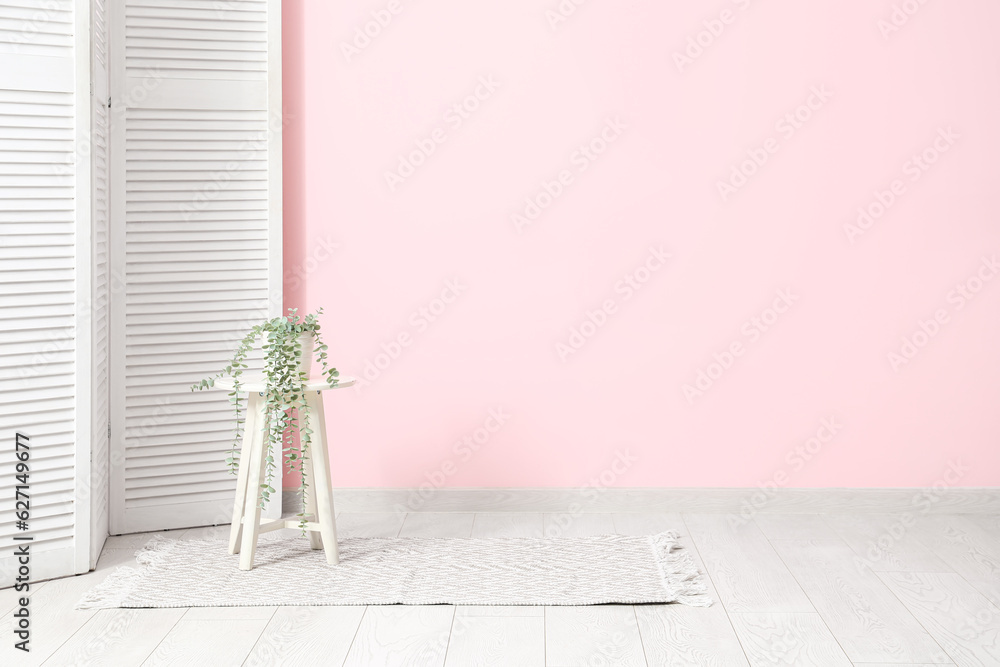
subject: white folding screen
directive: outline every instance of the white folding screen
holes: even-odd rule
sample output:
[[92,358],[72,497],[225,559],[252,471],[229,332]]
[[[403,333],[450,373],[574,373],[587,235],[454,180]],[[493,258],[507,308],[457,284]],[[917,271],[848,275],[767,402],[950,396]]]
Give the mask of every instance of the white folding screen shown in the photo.
[[225,392],[190,392],[189,386],[223,367],[237,340],[254,322],[281,311],[281,189],[280,2],[271,0],[213,2],[186,0],[122,0],[111,5],[112,124],[111,129],[111,274],[122,281],[123,293],[111,292],[111,532],[118,533],[224,523],[230,519],[235,482],[223,464],[232,437],[232,412]]
[[[90,522],[90,433],[92,414],[90,302],[91,298],[91,166],[88,158],[90,126],[90,14],[87,0],[0,0],[0,237],[0,423],[4,455],[0,469],[0,586],[9,586],[18,575],[12,538],[31,536],[31,578],[39,579],[85,571],[89,568]],[[30,456],[26,478],[16,479],[14,440],[16,432],[27,434]],[[30,496],[26,530],[19,525],[14,503],[18,481],[29,483],[22,491]]]
[[0,507],[0,587],[9,586],[17,575],[13,536],[31,536],[32,580],[84,572],[95,564],[109,529],[115,533],[226,522],[234,485],[222,462],[230,440],[231,417],[225,394],[190,394],[188,386],[223,365],[236,339],[252,322],[281,311],[281,207],[280,0],[251,0],[217,3],[188,0],[0,0],[0,317],[0,451],[12,452],[0,461],[0,495],[13,501],[18,483],[13,438],[18,431],[30,437],[28,530],[22,530],[12,501]]

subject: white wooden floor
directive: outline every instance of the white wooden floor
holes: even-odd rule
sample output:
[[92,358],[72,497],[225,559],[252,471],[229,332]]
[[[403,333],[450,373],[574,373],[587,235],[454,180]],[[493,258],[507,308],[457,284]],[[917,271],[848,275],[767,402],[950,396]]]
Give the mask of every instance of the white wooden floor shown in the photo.
[[[10,589],[0,591],[0,665],[291,665],[570,666],[631,665],[760,666],[1000,666],[1000,515],[919,515],[913,522],[889,515],[761,515],[738,527],[724,514],[627,514],[584,514],[573,518],[562,534],[647,534],[675,528],[706,573],[717,604],[707,609],[676,605],[498,608],[437,606],[415,607],[309,607],[75,611],[77,599],[115,567],[133,562],[133,552],[149,535],[110,538],[96,572],[35,585],[32,596],[32,652],[28,657],[12,648],[12,615],[17,595]],[[536,536],[567,517],[520,511],[516,513],[341,513],[337,526],[343,536]],[[226,534],[228,527],[167,532],[180,540]],[[197,569],[192,567],[192,585],[197,586]]]

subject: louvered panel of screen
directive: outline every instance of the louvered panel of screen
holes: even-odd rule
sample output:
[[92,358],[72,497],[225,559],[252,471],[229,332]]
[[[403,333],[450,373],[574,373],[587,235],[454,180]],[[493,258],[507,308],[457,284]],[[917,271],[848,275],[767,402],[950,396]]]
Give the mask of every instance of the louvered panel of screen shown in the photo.
[[[73,573],[76,399],[75,327],[78,323],[75,287],[76,256],[74,143],[76,104],[74,65],[74,10],[70,0],[0,0],[0,239],[0,401],[0,436],[6,440],[1,450],[8,453],[0,462],[0,587],[11,585],[16,569],[12,543],[14,535],[31,534],[33,578]],[[15,485],[14,432],[29,435],[31,515],[28,531],[19,531],[14,510]]]
[[273,109],[268,86],[269,26],[275,19],[278,4],[261,1],[212,3],[183,0],[127,0],[123,17],[124,60],[117,71],[131,90],[146,89],[148,93],[125,100],[121,163],[124,298],[120,314],[124,332],[121,369],[121,440],[113,434],[113,448],[120,447],[124,462],[111,486],[122,508],[113,530],[128,532],[228,522],[236,483],[223,463],[232,441],[233,414],[225,391],[191,392],[189,386],[223,367],[239,339],[254,323],[280,310],[280,263],[274,259],[281,240],[276,235],[275,205],[281,201],[275,176],[275,126],[280,132],[280,109]]
[[[249,323],[266,312],[268,281],[267,158],[265,150],[243,151],[240,147],[266,131],[267,111],[130,110],[127,117],[126,268],[126,509],[164,503],[232,499],[235,481],[222,465],[231,438],[232,412],[222,392],[191,394],[188,386],[225,365],[226,356]],[[240,161],[239,179],[223,182],[230,161]]]
[[[0,53],[70,59],[74,57],[74,0],[4,0],[0,5]],[[61,63],[56,68],[64,67]]]
[[184,78],[265,81],[268,73],[268,9],[266,0],[219,1],[191,0],[128,0],[126,10],[126,71],[129,76],[141,76],[149,70],[158,70],[173,78]]

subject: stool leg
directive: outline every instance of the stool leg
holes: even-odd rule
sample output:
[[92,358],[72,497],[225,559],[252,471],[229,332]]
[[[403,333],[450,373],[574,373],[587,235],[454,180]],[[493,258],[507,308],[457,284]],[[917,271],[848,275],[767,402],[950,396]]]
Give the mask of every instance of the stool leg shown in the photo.
[[262,428],[256,428],[250,444],[250,456],[247,462],[249,470],[247,493],[245,504],[243,530],[240,558],[240,570],[252,570],[254,560],[260,521],[260,486],[264,475],[267,443]]
[[[305,467],[306,476],[311,487],[307,492],[306,499],[306,513],[312,515],[312,521],[318,522],[316,495],[316,481],[312,456],[312,452],[310,451],[307,459],[303,462]],[[311,550],[316,550],[324,548],[320,532],[309,530],[308,535]],[[315,447],[315,441],[312,446]]]
[[244,426],[244,432],[240,450],[240,463],[238,472],[236,492],[229,545],[229,554],[237,554],[240,550],[240,543],[242,536],[242,522],[246,501],[249,472],[249,464],[251,448],[250,444],[255,432],[261,428],[262,424],[258,414],[262,403],[258,392],[250,392],[247,403],[247,411]]
[[327,442],[325,417],[322,394],[318,392],[309,392],[307,396],[307,405],[310,412],[310,420],[313,427],[312,455],[314,472],[313,479],[313,489],[317,505],[317,518],[321,528],[322,541],[325,549],[327,562],[334,565],[339,563],[339,556],[336,532],[334,508]]

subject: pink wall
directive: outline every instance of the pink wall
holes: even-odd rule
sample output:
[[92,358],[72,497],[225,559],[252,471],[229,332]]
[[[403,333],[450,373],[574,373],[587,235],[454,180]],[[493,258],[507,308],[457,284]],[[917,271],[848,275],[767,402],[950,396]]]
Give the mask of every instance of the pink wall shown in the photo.
[[[330,396],[335,484],[347,486],[580,486],[600,473],[622,486],[926,486],[941,480],[966,486],[1000,485],[1000,299],[997,177],[1000,119],[1000,5],[990,0],[897,3],[916,14],[895,14],[891,0],[718,0],[709,3],[528,1],[399,0],[352,3],[285,1],[285,135],[286,302],[310,309],[322,306],[332,357],[345,374],[368,375],[369,385]],[[375,11],[387,25],[348,57],[344,50]],[[430,153],[411,173],[399,163],[420,145]],[[879,214],[880,197],[887,208],[879,218],[856,223],[860,206]],[[549,24],[559,6],[576,8],[566,20]],[[691,38],[708,45],[680,59]]]

